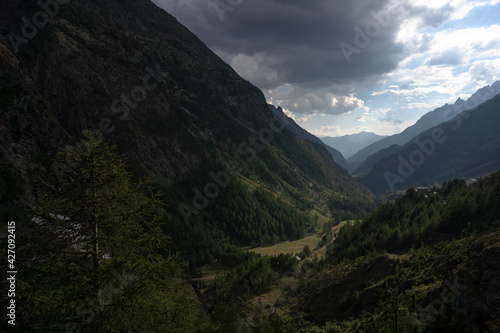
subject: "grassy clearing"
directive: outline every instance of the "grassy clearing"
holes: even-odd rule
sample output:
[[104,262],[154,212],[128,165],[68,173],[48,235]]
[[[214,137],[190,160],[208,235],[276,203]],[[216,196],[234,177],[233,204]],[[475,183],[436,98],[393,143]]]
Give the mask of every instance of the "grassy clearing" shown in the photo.
[[248,250],[263,255],[273,256],[281,254],[281,253],[286,254],[288,253],[295,254],[301,253],[305,245],[309,245],[312,251],[317,246],[321,239],[321,235],[316,234],[294,241],[288,241],[271,246],[267,247],[256,248]]
[[228,270],[228,268],[216,262],[216,263],[209,264],[201,268],[202,274],[202,278],[194,279],[195,280],[210,281],[220,276],[223,276]]
[[[262,255],[275,256],[275,255],[291,253],[292,254],[296,254],[301,253],[305,245],[309,245],[309,246],[313,251],[321,240],[322,236],[321,234],[315,234],[298,240],[292,241],[288,241],[271,246],[267,247],[261,247],[248,250]],[[347,224],[354,224],[359,221],[353,220],[349,220],[347,221],[343,221],[339,224],[331,229],[336,233],[340,230],[340,228]],[[313,214],[320,217],[320,222],[324,222],[328,220],[328,218],[320,215],[316,210]]]
[[346,221],[341,221],[339,225],[342,226],[347,225],[345,224],[349,224],[352,225],[356,223],[361,222],[361,220],[344,220]]

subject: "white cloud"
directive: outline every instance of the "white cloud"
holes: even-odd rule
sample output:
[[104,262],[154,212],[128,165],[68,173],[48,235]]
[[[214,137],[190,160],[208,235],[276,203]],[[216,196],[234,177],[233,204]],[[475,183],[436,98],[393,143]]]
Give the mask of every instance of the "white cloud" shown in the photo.
[[[453,30],[446,30],[438,32],[434,35],[430,51],[431,53],[448,51],[452,51],[463,54],[464,53],[469,56],[473,56],[474,51],[478,48],[479,45],[485,44],[490,42],[494,39],[498,39],[500,32],[500,25],[492,25],[488,27],[478,27]],[[488,50],[483,50],[484,52]]]
[[[500,35],[500,25],[491,26],[439,31],[434,34],[428,50],[423,54],[411,54],[399,64],[398,69],[386,75],[387,85],[384,89],[373,91],[370,95],[375,97],[384,95],[392,98],[394,105],[399,105],[400,110],[406,110],[413,111],[413,116],[420,116],[424,113],[444,104],[452,102],[460,96],[469,95],[482,86],[492,83],[500,78],[500,41],[496,42]],[[393,82],[404,83],[394,86]]]
[[370,114],[366,113],[356,118],[356,121],[363,123],[372,122],[376,121],[376,118],[372,117]]
[[296,114],[328,114],[337,115],[351,112],[364,107],[365,103],[351,92],[345,90],[345,88],[339,88],[334,86],[320,89],[303,88],[293,85],[286,85],[286,90],[284,85],[272,90],[265,90],[266,99],[272,101],[274,105],[287,109]]
[[346,135],[339,125],[335,125],[331,126],[320,126],[319,129],[309,131],[314,135],[323,137],[326,136],[334,137]]
[[500,78],[500,59],[496,59],[494,60],[488,60],[475,63],[470,69],[469,73],[473,81],[480,83],[481,85],[485,85],[491,83],[496,79]]
[[316,118],[317,113],[311,113],[313,114],[308,114],[304,115],[296,120],[297,122],[302,123],[306,122],[314,118],[315,116]]
[[[290,111],[288,109],[284,109],[282,108],[284,114],[291,118],[295,121],[296,119],[295,115]],[[272,104],[271,102],[270,104]]]
[[483,6],[488,5],[494,5],[500,2],[500,0],[411,0],[410,2],[413,6],[420,7],[425,7],[436,10],[448,6],[451,8],[451,12],[450,19],[454,20],[458,20],[462,19],[474,8]]
[[372,96],[377,96],[386,94],[390,91],[388,90],[385,90],[381,91],[375,91],[370,94]]
[[[378,88],[367,93],[375,102],[367,104],[372,110],[353,116],[352,121],[359,123],[375,133],[388,135],[396,133],[411,125],[425,113],[448,103],[452,103],[459,97],[466,98],[479,88],[500,79],[500,25],[483,26],[453,29],[440,29],[436,23],[442,18],[442,23],[454,19],[461,19],[473,9],[480,6],[498,4],[500,0],[487,1],[443,0],[423,1],[413,0],[401,5],[404,16],[401,19],[397,40],[404,44],[405,54],[396,69],[382,76],[378,83]],[[432,18],[415,15],[419,11],[428,15],[435,10]],[[343,128],[345,134],[355,127]],[[430,10],[416,8],[420,6]]]

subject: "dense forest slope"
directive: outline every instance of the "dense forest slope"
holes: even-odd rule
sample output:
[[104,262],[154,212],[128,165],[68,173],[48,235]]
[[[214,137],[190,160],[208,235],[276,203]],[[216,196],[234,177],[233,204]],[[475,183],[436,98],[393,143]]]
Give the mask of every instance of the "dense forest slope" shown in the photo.
[[419,193],[411,188],[402,198],[382,206],[361,223],[344,227],[329,248],[328,264],[319,265],[296,293],[291,292],[288,301],[289,309],[323,328],[322,332],[498,332],[500,328],[498,320],[500,305],[500,171],[469,186],[462,180],[451,181],[426,193]]
[[[231,300],[254,297],[254,306],[245,305],[243,315],[248,317],[242,325],[263,332],[319,332],[323,333],[370,332],[498,332],[500,328],[499,316],[500,304],[500,171],[468,186],[464,180],[453,180],[425,192],[409,189],[404,196],[392,202],[384,204],[362,221],[344,221],[340,229],[336,227],[326,234],[322,243],[311,253],[302,252],[299,256],[303,259],[298,264],[295,256],[283,255],[272,257],[239,259],[245,263],[236,266],[217,280],[207,285],[205,295],[208,304],[231,304]],[[241,314],[234,301],[234,308],[216,312],[224,327],[231,327],[231,318]],[[327,244],[326,259],[320,255],[323,244]]]

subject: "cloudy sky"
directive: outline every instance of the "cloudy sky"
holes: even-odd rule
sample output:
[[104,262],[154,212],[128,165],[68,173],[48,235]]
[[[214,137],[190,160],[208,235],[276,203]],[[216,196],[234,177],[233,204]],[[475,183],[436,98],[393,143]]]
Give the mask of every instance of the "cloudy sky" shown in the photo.
[[359,1],[337,0],[152,0],[174,16],[194,33],[243,77],[262,89],[269,103],[280,106],[304,128],[319,136],[336,136],[368,131],[386,135],[398,133],[415,122],[425,113],[446,103],[453,103],[458,97],[467,98],[479,88],[500,80],[500,0],[371,0]]

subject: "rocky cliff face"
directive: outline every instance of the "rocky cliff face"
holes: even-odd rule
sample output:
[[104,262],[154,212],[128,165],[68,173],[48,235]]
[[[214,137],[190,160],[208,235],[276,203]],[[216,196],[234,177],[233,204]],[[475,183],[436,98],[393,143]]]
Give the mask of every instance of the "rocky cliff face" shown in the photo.
[[[123,150],[127,150],[131,159],[158,177],[172,181],[200,165],[203,154],[197,146],[188,143],[201,140],[214,140],[222,129],[222,118],[237,120],[234,126],[245,126],[245,122],[264,127],[266,115],[259,124],[257,114],[267,111],[261,92],[243,80],[173,18],[160,10],[148,1],[122,2],[108,1],[86,2],[73,1],[60,7],[52,20],[30,40],[12,45],[12,32],[23,38],[22,31],[27,30],[24,18],[30,18],[43,10],[26,8],[19,2],[16,16],[11,17],[6,25],[13,28],[7,36],[2,36],[2,72],[4,80],[11,80],[11,86],[22,87],[14,93],[17,97],[12,105],[3,105],[3,145],[12,154],[22,155],[44,141],[48,150],[59,147],[72,137],[79,136],[83,128],[98,129],[106,140],[117,143]],[[20,161],[19,166],[28,165],[27,161]],[[135,12],[141,15],[130,15]]]
[[[280,185],[266,187],[275,192],[281,186],[299,188],[305,191],[294,200],[321,198],[321,203],[335,206],[329,199],[337,197],[370,203],[371,195],[367,189],[347,176],[331,160],[326,150],[301,140],[286,130],[273,128],[273,117],[261,91],[240,77],[173,17],[147,0],[126,1],[80,0],[35,3],[30,1],[11,0],[2,2],[0,45],[0,137],[1,165],[14,170],[15,177],[24,179],[29,190],[32,179],[45,176],[51,168],[51,158],[60,147],[74,142],[84,129],[93,129],[101,133],[104,140],[117,145],[120,153],[126,153],[128,163],[135,174],[161,180],[168,184],[178,184],[196,174],[201,185],[210,180],[208,174],[235,161],[240,164],[244,176],[264,185],[262,174],[255,173],[255,160],[263,163]],[[192,189],[185,186],[186,194]],[[290,186],[292,177],[296,183]],[[262,151],[270,153],[263,157]]]

